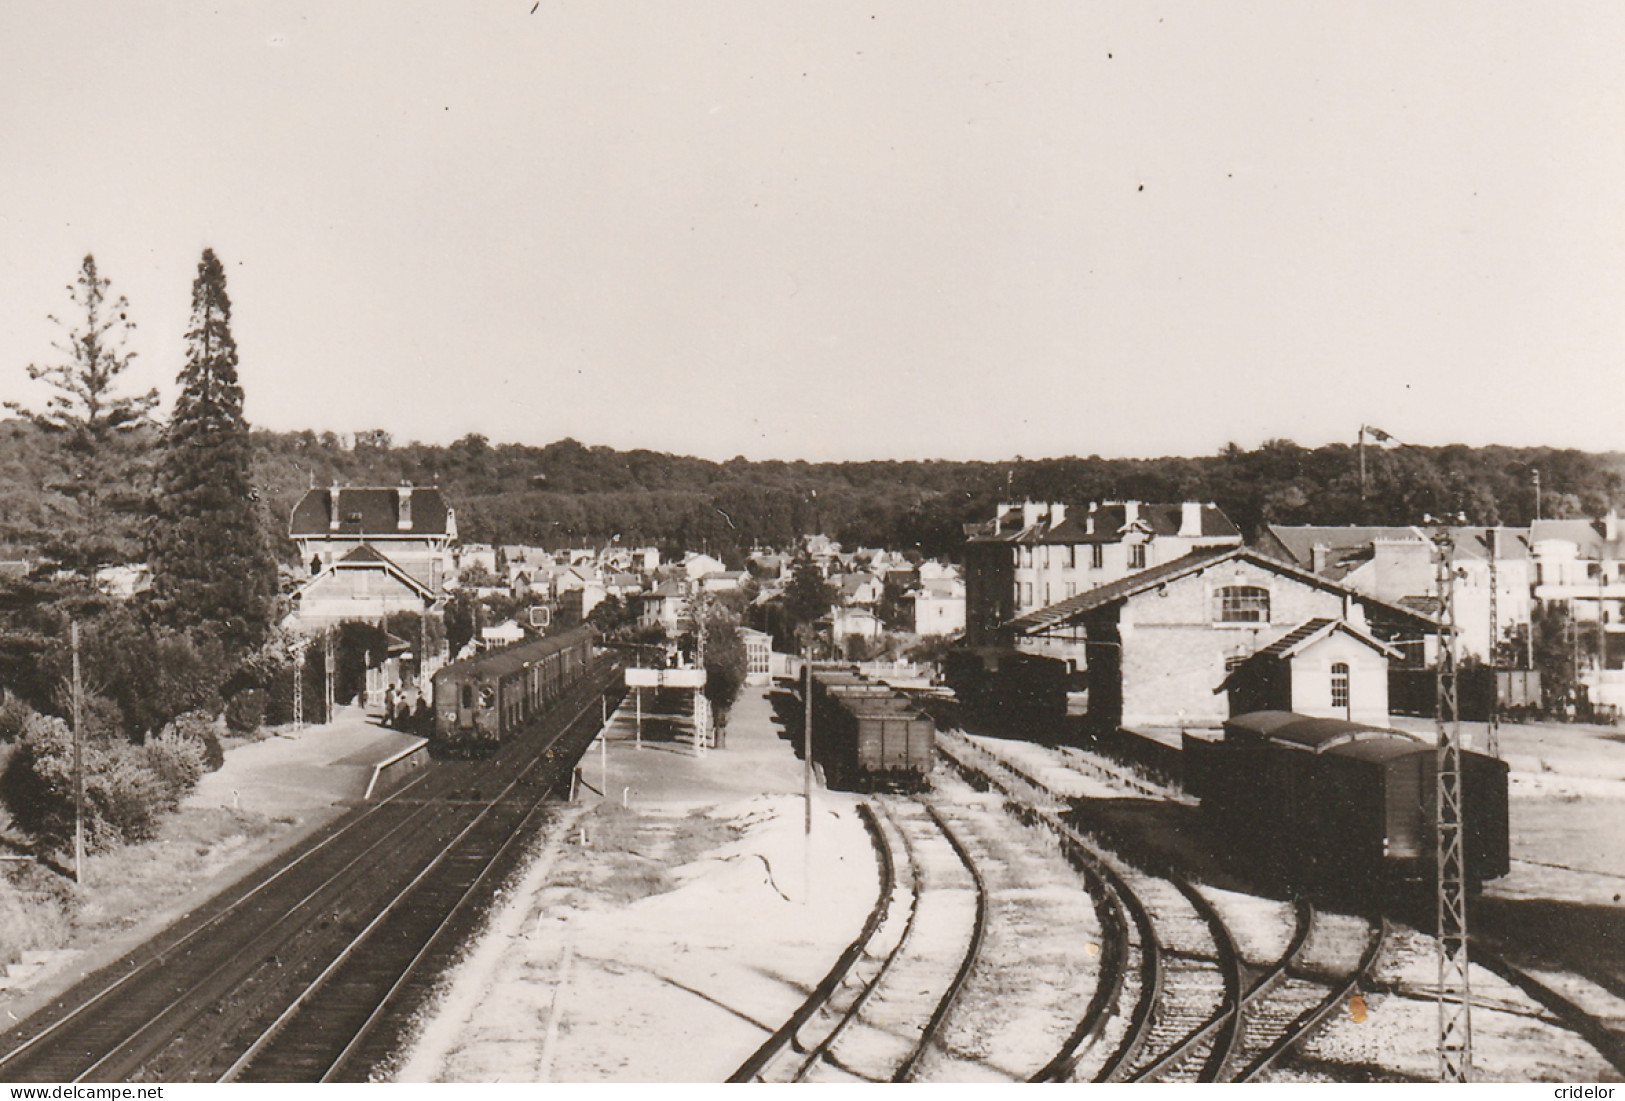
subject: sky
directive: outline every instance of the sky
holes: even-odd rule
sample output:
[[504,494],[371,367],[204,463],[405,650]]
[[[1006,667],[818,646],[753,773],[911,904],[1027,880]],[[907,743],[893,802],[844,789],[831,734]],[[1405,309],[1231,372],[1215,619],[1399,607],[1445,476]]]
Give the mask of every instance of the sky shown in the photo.
[[486,0],[482,3],[53,3],[0,7],[0,399],[44,404],[24,367],[53,362],[51,323],[86,252],[131,304],[134,389],[157,386],[172,399],[198,255],[210,246],[226,264],[249,420],[268,429],[387,430],[399,441],[449,442],[473,431],[499,442],[580,442],[724,458],[844,459],[1195,455],[1287,437],[1307,446],[1347,441],[1369,423],[1407,442],[1625,448],[1625,5],[1614,3],[1415,2],[1339,4],[1049,0],[762,3],[758,0]]

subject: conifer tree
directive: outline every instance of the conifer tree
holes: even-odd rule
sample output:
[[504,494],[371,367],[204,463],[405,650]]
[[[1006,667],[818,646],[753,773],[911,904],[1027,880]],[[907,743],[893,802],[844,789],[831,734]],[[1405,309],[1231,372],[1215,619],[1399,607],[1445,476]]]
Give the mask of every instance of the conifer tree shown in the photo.
[[262,523],[262,512],[251,479],[251,445],[237,370],[238,353],[230,328],[231,309],[222,266],[212,250],[204,250],[194,285],[185,365],[178,378],[182,388],[165,434],[149,553],[153,576],[153,605],[159,618],[180,629],[206,631],[239,653],[260,643],[267,634],[276,608],[276,572]]
[[27,366],[28,377],[54,390],[42,411],[9,400],[4,406],[27,420],[59,446],[60,475],[48,488],[75,503],[62,502],[47,549],[68,565],[89,569],[106,562],[128,560],[139,548],[132,516],[142,506],[148,470],[141,433],[152,426],[150,414],[157,401],[156,389],[137,395],[119,393],[120,379],[136,356],[125,345],[136,324],[129,320],[127,299],[111,295],[111,282],[100,274],[93,254],[85,256],[76,282],[67,288],[75,312],[67,319],[49,315],[65,335],[53,345],[65,358],[60,363]]

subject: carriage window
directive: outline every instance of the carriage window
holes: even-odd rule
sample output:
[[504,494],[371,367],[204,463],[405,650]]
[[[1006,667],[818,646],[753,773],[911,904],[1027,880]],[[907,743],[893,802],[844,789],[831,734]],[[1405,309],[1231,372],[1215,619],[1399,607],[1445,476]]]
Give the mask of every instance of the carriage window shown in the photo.
[[1228,623],[1268,623],[1270,619],[1270,595],[1267,589],[1254,586],[1229,586],[1218,589],[1217,621]]
[[466,710],[472,708],[473,704],[473,693],[472,686],[468,684],[464,684],[461,689],[461,707]]
[[1347,663],[1338,662],[1331,665],[1331,701],[1334,708],[1348,708],[1350,700],[1350,669]]

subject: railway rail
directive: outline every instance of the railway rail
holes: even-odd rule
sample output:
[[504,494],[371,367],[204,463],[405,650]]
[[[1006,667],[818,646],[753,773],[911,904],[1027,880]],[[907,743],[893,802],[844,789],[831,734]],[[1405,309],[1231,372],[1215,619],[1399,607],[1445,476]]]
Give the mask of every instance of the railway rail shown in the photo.
[[[534,822],[538,803],[568,775],[568,765],[596,732],[598,696],[612,685],[616,663],[603,661],[526,734],[486,762],[448,762],[425,772],[385,801],[350,811],[277,862],[260,868],[143,947],[92,975],[0,1039],[0,1076],[13,1081],[186,1081],[233,1077],[305,1080],[323,1077],[365,1078],[431,976],[434,957],[473,924],[478,903],[516,856],[517,841]],[[303,1044],[311,1049],[297,1060],[271,1055]],[[301,1038],[306,1029],[323,1035],[320,1045]],[[317,1073],[317,1047],[332,1055]]]
[[[964,739],[950,736],[938,740],[946,757],[968,779],[1002,793],[1011,812],[1049,828],[1072,859],[1092,874],[1109,927],[1105,951],[1113,969],[1080,1020],[1078,1050],[1059,1054],[1034,1080],[1255,1080],[1328,1019],[1370,976],[1387,938],[1387,922],[1321,914],[1300,906],[1286,952],[1262,969],[1246,967],[1219,909],[1195,886],[1166,868],[1154,874],[1126,864],[1099,850],[1061,817],[1066,803],[1025,771]],[[1334,937],[1329,930],[1338,923],[1362,928],[1363,948],[1353,965],[1343,966],[1313,955],[1315,929],[1323,929],[1321,955],[1347,954],[1348,930]],[[1092,1051],[1109,1032],[1103,1023],[1115,1016],[1127,1019],[1108,1053]]]
[[[876,850],[881,880],[877,900],[860,933],[821,982],[779,1029],[729,1077],[729,1081],[909,1081],[915,1077],[924,1058],[933,1050],[981,952],[987,921],[987,888],[979,869],[955,831],[933,807],[919,799],[879,797],[860,807]],[[959,928],[966,944],[951,976],[935,951],[916,951],[920,929]]]

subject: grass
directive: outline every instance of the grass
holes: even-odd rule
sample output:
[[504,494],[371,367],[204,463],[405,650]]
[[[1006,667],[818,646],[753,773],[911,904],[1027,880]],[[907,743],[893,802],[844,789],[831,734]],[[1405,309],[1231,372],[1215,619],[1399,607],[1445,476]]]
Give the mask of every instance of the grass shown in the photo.
[[571,877],[603,902],[619,907],[672,890],[677,884],[671,870],[688,863],[739,836],[738,827],[710,818],[705,809],[698,809],[679,819],[645,814],[606,802],[580,820],[578,835],[587,837],[583,877]]
[[91,855],[86,862],[84,887],[45,866],[33,863],[12,865],[0,882],[0,965],[16,962],[25,950],[96,948],[109,938],[165,913],[188,893],[233,864],[260,840],[289,828],[294,820],[243,813],[226,808],[186,808],[166,818],[155,840]]

